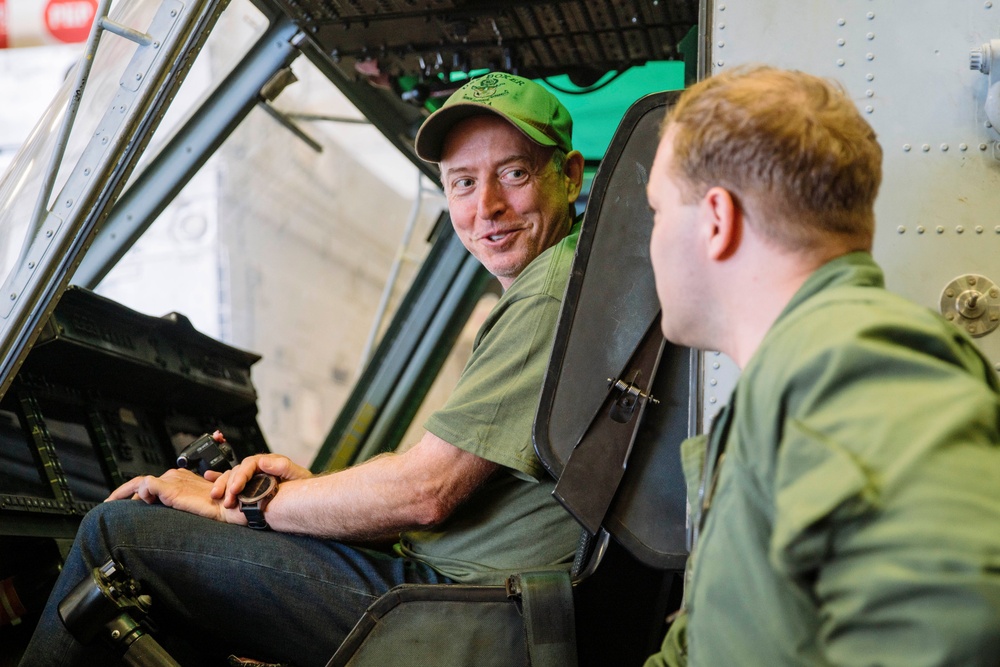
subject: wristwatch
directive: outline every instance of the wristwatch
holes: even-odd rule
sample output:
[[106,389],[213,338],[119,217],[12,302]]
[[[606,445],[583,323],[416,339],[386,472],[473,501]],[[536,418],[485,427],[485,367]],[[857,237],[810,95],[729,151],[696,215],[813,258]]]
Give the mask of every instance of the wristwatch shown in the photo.
[[256,473],[247,482],[242,491],[238,496],[239,507],[247,519],[249,528],[261,530],[269,529],[264,516],[264,509],[269,500],[276,494],[278,487],[278,478],[273,475],[265,473]]

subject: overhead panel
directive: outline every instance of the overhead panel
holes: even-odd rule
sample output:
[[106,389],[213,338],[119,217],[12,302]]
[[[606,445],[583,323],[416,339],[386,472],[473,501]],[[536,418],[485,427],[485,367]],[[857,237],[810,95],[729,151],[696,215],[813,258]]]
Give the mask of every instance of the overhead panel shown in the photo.
[[440,0],[275,0],[299,25],[328,64],[339,72],[348,88],[365,88],[355,98],[372,103],[371,90],[378,91],[378,105],[404,121],[398,131],[405,141],[411,141],[420,120],[445,100],[468,76],[487,71],[505,71],[536,79],[566,74],[572,83],[586,90],[608,74],[652,62],[680,59],[678,45],[697,23],[699,3],[695,0],[614,0],[607,2],[564,0],[559,2]]

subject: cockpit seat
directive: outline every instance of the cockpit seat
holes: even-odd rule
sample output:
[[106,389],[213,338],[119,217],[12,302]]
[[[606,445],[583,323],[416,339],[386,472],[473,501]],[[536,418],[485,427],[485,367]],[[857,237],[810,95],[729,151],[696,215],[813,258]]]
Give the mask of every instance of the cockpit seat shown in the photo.
[[555,496],[582,525],[582,537],[573,568],[511,574],[505,586],[404,585],[394,588],[371,605],[327,666],[382,667],[387,664],[504,666],[637,665],[660,645],[667,614],[679,605],[681,573],[687,556],[685,495],[678,445],[696,429],[696,403],[692,396],[697,357],[689,350],[666,344],[659,331],[659,311],[648,254],[651,215],[644,195],[662,117],[679,93],[665,91],[638,100],[624,116],[594,181],[535,423],[534,438],[537,455],[557,481]]

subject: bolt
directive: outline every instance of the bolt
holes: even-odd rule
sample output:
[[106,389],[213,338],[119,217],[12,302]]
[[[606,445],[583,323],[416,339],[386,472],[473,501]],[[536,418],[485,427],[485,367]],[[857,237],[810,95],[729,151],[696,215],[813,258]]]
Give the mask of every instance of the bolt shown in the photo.
[[944,232],[945,231],[943,226],[937,226],[935,230],[937,234],[943,234]]
[[900,235],[901,234],[905,233],[906,228],[902,225],[901,225],[897,227],[897,231]]
[[912,147],[909,143],[903,145],[903,149],[906,153],[907,152],[911,151]]
[[868,104],[865,108],[866,113],[870,114],[873,113],[874,109],[873,106],[869,105]]
[[945,143],[940,146],[941,151],[946,152],[949,150],[949,145]]
[[925,232],[925,228],[921,225],[916,228],[918,234],[922,234]]
[[957,227],[956,225],[956,233],[961,234],[964,232],[964,228],[962,225],[958,225]]
[[929,152],[930,148],[929,144],[924,144],[921,146],[921,150],[924,152]]
[[873,81],[874,79],[875,78],[873,73],[868,73],[866,76],[866,80],[869,81]]
[[111,631],[111,638],[117,640],[121,635],[120,631],[116,629]]
[[968,150],[968,145],[965,143],[961,143],[959,147],[961,151],[965,152],[966,151]]
[[976,233],[978,234],[982,234],[984,230],[984,229],[981,225],[977,225],[975,229]]
[[997,298],[1000,294],[1000,290],[997,289],[999,288],[994,287],[989,290],[989,295],[993,298]]
[[838,67],[842,67],[845,65],[845,61],[842,59],[837,59],[836,63]]
[[840,18],[836,21],[839,26],[843,26],[846,24],[846,20],[844,18]]
[[846,42],[843,38],[839,38],[837,41],[838,46],[844,46]]
[[872,89],[868,89],[867,91],[866,89],[866,96],[870,98],[874,96],[874,92]]
[[952,321],[955,319],[955,314],[950,312],[945,315],[945,316],[947,320]]
[[950,298],[954,297],[955,293],[954,294],[954,290],[950,288],[946,290],[945,295]]
[[874,12],[868,12],[867,15],[868,20],[873,20],[875,16]]
[[874,60],[875,57],[874,54],[869,52],[869,53],[866,54],[866,59],[870,61]]

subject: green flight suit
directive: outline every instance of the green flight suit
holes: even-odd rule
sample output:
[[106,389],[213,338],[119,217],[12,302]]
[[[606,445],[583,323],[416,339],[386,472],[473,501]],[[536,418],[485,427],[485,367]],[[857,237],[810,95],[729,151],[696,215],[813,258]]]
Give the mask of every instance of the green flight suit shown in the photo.
[[[689,563],[685,610],[671,628],[660,653],[648,659],[647,667],[684,664],[712,666],[869,665],[911,667],[952,665],[970,667],[1000,664],[1000,388],[992,366],[958,327],[884,289],[882,271],[866,253],[852,253],[822,266],[806,281],[776,321],[745,368],[730,404],[716,420],[710,435],[685,442],[683,450],[693,524],[702,528]],[[704,467],[715,468],[713,450],[722,453],[716,484],[702,483]]]

